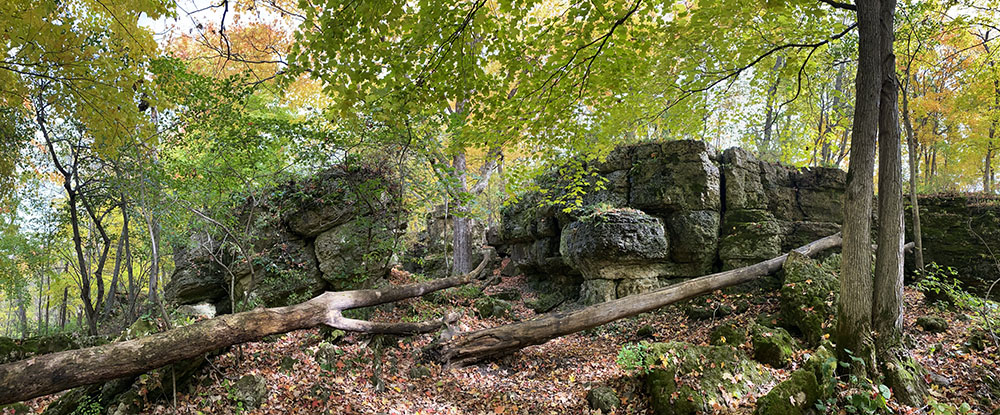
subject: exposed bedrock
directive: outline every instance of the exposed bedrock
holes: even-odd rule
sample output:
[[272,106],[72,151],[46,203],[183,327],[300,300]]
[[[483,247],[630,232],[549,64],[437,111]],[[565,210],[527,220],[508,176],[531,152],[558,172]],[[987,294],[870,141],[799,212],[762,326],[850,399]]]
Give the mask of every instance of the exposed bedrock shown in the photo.
[[578,291],[584,303],[604,301],[650,290],[687,278],[755,263],[839,230],[841,202],[846,176],[842,170],[825,168],[798,169],[757,160],[750,152],[735,147],[722,153],[702,141],[667,141],[618,147],[603,160],[586,164],[586,170],[597,173],[586,180],[591,186],[580,206],[569,209],[544,203],[564,195],[567,180],[554,174],[538,178],[548,197],[536,192],[522,195],[517,202],[503,208],[500,226],[489,241],[512,260],[516,272],[523,272],[533,279],[558,281],[562,284],[579,284]]

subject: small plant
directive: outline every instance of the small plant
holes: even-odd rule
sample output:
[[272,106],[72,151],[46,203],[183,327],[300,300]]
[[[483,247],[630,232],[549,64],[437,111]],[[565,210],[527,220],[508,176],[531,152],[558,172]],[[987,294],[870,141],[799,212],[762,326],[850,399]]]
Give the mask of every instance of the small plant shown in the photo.
[[938,402],[934,397],[929,397],[926,403],[927,407],[927,413],[930,415],[966,415],[974,413],[971,407],[968,403],[963,402],[960,406],[956,407],[952,405]]
[[649,347],[647,342],[640,342],[633,344],[627,344],[622,347],[616,358],[616,362],[621,369],[628,373],[644,374],[650,369],[645,365]]
[[103,409],[99,403],[89,396],[84,396],[81,400],[79,404],[75,410],[70,415],[100,415]]
[[[815,408],[824,413],[843,413],[872,415],[892,412],[888,405],[888,401],[891,397],[891,391],[889,387],[880,383],[876,383],[866,377],[859,377],[852,373],[847,378],[847,382],[837,380],[838,388],[833,387],[834,382],[830,382],[830,390],[826,391],[831,393],[838,389],[849,391],[846,395],[839,398],[835,396],[815,402]],[[855,356],[850,350],[846,350],[851,362],[840,361],[836,363],[842,368],[849,372],[850,367],[855,364],[864,365],[864,360]],[[830,359],[824,365],[833,363],[834,359]],[[842,408],[842,412],[837,410]]]

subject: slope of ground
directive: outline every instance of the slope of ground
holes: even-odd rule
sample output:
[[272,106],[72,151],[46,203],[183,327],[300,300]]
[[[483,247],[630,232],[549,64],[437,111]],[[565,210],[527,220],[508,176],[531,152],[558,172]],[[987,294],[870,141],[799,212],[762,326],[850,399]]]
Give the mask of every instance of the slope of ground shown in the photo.
[[[322,365],[316,355],[323,337],[319,330],[298,331],[264,341],[245,344],[213,359],[211,365],[174,396],[147,396],[145,413],[160,414],[286,414],[579,414],[598,413],[587,406],[586,395],[591,388],[606,385],[616,390],[623,403],[614,414],[649,414],[647,400],[640,381],[618,367],[615,359],[622,345],[642,340],[657,341],[677,340],[707,345],[709,330],[722,323],[744,326],[778,312],[777,295],[759,295],[746,313],[696,322],[688,318],[679,305],[561,338],[485,365],[446,370],[436,365],[419,363],[420,349],[434,339],[429,335],[387,340],[352,334],[335,341],[334,356]],[[964,345],[968,340],[970,320],[960,312],[942,311],[924,304],[921,293],[908,289],[905,327],[914,340],[912,351],[941,385],[932,385],[932,395],[937,401],[958,406],[964,402],[980,413],[991,413],[998,405],[982,398],[990,395],[982,375],[1000,373],[995,347],[988,347],[983,351],[969,351]],[[383,321],[417,320],[440,315],[448,309],[472,309],[472,299],[452,294],[442,304],[420,299],[409,300],[374,312],[373,319]],[[258,409],[244,409],[234,398],[234,383],[247,373],[264,378],[268,396]],[[918,317],[926,315],[942,316],[951,323],[944,333],[928,334],[914,324]],[[457,328],[463,331],[503,324],[510,319],[485,319],[467,314]],[[511,277],[488,289],[486,294],[524,289],[525,285],[520,277]],[[729,414],[748,414],[753,412],[755,396],[747,396],[730,403]],[[725,296],[719,293],[695,300],[711,308],[725,302],[746,301],[739,295]],[[791,365],[784,369],[770,369],[779,381],[800,365],[809,351],[800,351]],[[516,300],[510,318],[527,319],[535,313]],[[53,399],[47,396],[30,402],[37,412]],[[638,332],[644,326],[652,327],[652,335],[640,339]],[[411,278],[405,273],[397,273],[394,282],[401,283]],[[427,369],[430,376],[420,377],[418,367]],[[534,295],[524,290],[522,300],[531,300]],[[145,379],[150,382],[170,380]]]

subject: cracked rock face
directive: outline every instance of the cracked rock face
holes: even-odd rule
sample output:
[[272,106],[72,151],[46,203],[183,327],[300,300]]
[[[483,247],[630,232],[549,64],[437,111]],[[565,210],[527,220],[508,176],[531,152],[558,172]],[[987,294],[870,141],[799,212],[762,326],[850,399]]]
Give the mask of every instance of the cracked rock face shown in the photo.
[[560,242],[560,253],[570,265],[582,272],[584,280],[581,296],[585,303],[596,303],[655,289],[658,285],[658,278],[663,272],[662,261],[669,257],[668,242],[662,220],[639,211],[630,209],[617,209],[606,212],[599,212],[571,223],[563,230]]

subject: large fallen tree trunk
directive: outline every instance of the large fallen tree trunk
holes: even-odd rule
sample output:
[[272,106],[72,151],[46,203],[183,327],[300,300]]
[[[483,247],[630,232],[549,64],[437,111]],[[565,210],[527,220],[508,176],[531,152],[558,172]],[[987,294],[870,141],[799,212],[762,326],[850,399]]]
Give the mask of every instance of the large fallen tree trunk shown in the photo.
[[182,327],[133,340],[43,355],[7,364],[0,365],[0,405],[29,399],[76,387],[139,374],[231,345],[257,340],[270,335],[325,325],[343,330],[376,333],[421,333],[433,331],[458,318],[456,313],[439,320],[416,323],[383,323],[343,318],[342,310],[378,305],[420,296],[435,291],[468,283],[482,273],[490,259],[489,253],[482,263],[473,271],[465,275],[419,283],[374,290],[361,290],[325,293],[303,303],[285,307],[255,310],[213,318]]
[[[788,256],[784,255],[749,266],[696,278],[643,294],[634,295],[568,312],[548,314],[536,319],[457,335],[450,339],[433,345],[425,351],[426,357],[453,366],[462,366],[513,352],[528,346],[544,343],[552,339],[602,325],[623,318],[654,310],[673,303],[705,294],[716,290],[750,281],[777,271],[781,268]],[[841,246],[841,235],[837,233],[795,249],[799,253],[809,256],[826,249]]]

